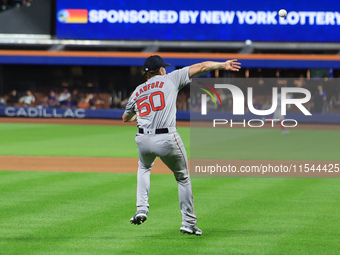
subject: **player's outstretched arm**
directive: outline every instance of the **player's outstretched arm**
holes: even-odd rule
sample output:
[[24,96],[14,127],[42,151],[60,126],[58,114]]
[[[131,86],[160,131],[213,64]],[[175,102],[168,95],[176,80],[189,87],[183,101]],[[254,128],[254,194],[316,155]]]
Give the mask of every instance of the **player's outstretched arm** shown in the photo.
[[191,78],[198,74],[216,70],[220,70],[239,71],[241,63],[237,62],[237,59],[233,59],[223,62],[218,62],[208,61],[192,65],[189,68],[189,78]]

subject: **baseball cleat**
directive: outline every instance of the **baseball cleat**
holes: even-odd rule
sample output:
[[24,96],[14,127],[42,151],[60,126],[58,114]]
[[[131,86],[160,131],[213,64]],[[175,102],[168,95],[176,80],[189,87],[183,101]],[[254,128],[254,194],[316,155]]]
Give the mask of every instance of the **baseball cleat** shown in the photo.
[[183,235],[184,234],[186,233],[190,235],[192,234],[196,234],[194,235],[200,236],[202,234],[202,230],[200,229],[196,226],[188,226],[182,225],[180,229],[180,231]]
[[137,211],[135,215],[130,219],[130,223],[132,224],[139,225],[145,221],[146,219],[147,221],[147,211],[141,210],[139,211]]

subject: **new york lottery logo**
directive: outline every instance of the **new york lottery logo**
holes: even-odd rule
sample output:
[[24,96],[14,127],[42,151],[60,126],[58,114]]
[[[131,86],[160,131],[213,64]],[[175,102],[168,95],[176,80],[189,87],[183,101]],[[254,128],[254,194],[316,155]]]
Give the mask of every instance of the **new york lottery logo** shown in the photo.
[[57,18],[60,23],[84,23],[82,24],[88,23],[88,10],[84,9],[61,9],[57,14]]

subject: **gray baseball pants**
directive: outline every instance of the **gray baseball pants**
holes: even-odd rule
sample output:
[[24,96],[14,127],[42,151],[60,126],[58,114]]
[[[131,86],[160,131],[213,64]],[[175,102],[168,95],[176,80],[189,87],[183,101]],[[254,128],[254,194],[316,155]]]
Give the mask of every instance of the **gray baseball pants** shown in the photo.
[[139,165],[137,177],[137,210],[149,210],[149,202],[148,204],[150,185],[150,171],[157,156],[171,169],[178,183],[178,192],[180,205],[180,209],[182,214],[182,224],[188,226],[192,226],[196,225],[196,217],[194,214],[194,209],[192,189],[188,166],[188,161],[186,152],[181,137],[176,131],[172,133],[150,135],[148,134],[137,134],[135,140],[138,147],[139,161]]

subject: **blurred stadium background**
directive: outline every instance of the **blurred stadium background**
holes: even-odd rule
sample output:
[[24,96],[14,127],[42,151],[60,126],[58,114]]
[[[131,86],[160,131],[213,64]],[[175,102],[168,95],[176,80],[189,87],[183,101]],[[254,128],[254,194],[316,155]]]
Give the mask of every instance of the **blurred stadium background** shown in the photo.
[[[302,119],[305,123],[314,122],[283,137],[277,129],[227,129],[228,135],[214,139],[221,153],[229,159],[250,163],[254,160],[323,162],[339,165],[340,84],[340,2],[334,0],[240,1],[169,1],[85,0],[81,1],[59,0],[0,0],[0,254],[295,254],[339,254],[339,178],[192,178],[197,214],[204,235],[200,238],[179,235],[180,213],[178,209],[177,184],[170,174],[155,174],[162,166],[156,164],[151,175],[152,189],[150,196],[152,211],[146,224],[140,227],[129,225],[129,219],[134,214],[137,159],[138,155],[134,140],[136,131],[135,122],[128,126],[119,126],[126,100],[135,87],[144,80],[141,74],[144,59],[153,54],[159,54],[170,64],[167,72],[205,60],[223,61],[237,57],[243,65],[239,73],[213,72],[200,76],[206,78],[255,78],[254,101],[257,108],[268,107],[272,85],[305,87],[312,92],[312,99],[307,106],[315,117]],[[179,93],[177,120],[189,120],[190,90],[188,86]],[[190,127],[178,126],[190,157]],[[289,12],[285,20],[278,17],[277,12],[283,8]],[[69,125],[86,123],[75,119],[96,119],[88,125]],[[276,78],[277,84],[264,83],[264,78]],[[291,108],[290,113],[298,120],[300,113]],[[229,102],[223,105],[230,106],[230,98],[227,93],[224,99]],[[87,172],[119,172],[115,173],[83,173]]]
[[[219,61],[237,57],[242,63],[242,69],[239,73],[217,72],[208,73],[203,77],[223,77],[282,78],[281,85],[288,84],[283,78],[295,78],[293,86],[304,86],[303,78],[316,81],[307,87],[313,95],[310,107],[311,111],[317,112],[340,113],[340,88],[332,79],[340,76],[339,20],[336,12],[332,12],[339,4],[335,1],[329,1],[323,6],[318,5],[317,1],[293,3],[289,1],[282,5],[265,1],[262,8],[244,0],[224,8],[224,1],[219,1],[221,7],[211,6],[201,3],[191,9],[192,0],[185,1],[182,9],[174,4],[165,5],[152,1],[156,9],[173,11],[147,11],[146,4],[116,0],[114,7],[107,1],[84,1],[78,2],[47,0],[2,0],[1,5],[0,22],[0,105],[5,106],[34,106],[54,108],[119,109],[124,108],[126,100],[136,85],[144,81],[141,72],[144,58],[152,54],[159,54],[172,64],[168,71],[205,60],[215,60]],[[270,86],[255,92],[256,107],[262,107],[271,91]],[[181,91],[178,98],[178,110],[188,110],[189,87]],[[5,110],[2,106],[1,115],[26,117],[27,112],[18,113],[13,110]],[[103,114],[97,114],[98,118],[120,117],[122,110]],[[284,23],[277,15],[278,8],[285,8],[289,11]],[[324,99],[322,109],[313,103]],[[31,92],[35,98],[34,103],[26,94]],[[321,92],[317,88],[320,84],[324,85]]]

